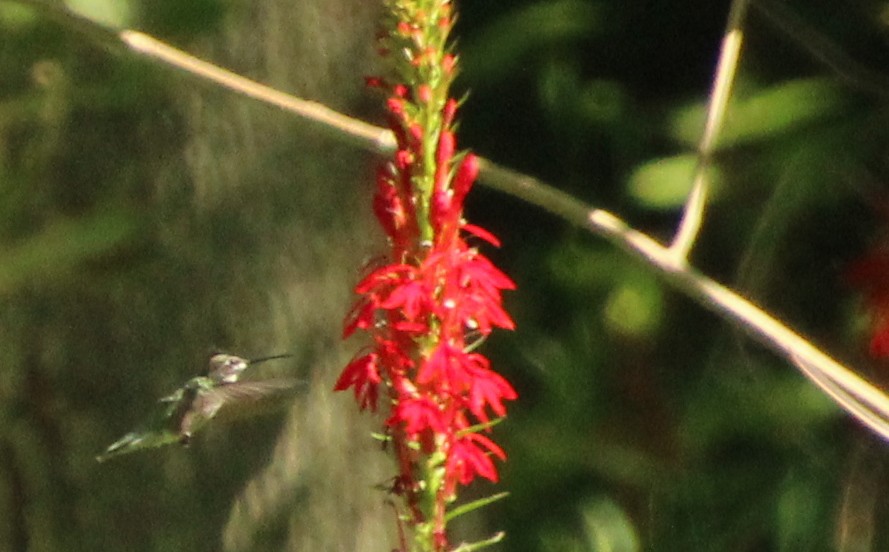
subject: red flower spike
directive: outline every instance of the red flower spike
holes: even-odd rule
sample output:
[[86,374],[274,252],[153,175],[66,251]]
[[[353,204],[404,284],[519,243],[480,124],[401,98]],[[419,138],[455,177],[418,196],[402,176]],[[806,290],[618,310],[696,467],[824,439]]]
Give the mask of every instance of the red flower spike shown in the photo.
[[[372,209],[388,239],[389,249],[385,260],[363,277],[354,290],[360,296],[344,322],[344,338],[362,330],[371,338],[371,351],[349,362],[334,386],[337,391],[352,389],[360,409],[376,409],[384,392],[384,405],[390,408],[386,421],[400,472],[396,478],[407,516],[419,535],[427,535],[426,547],[439,552],[448,549],[445,513],[458,485],[468,485],[477,477],[498,480],[495,458],[505,461],[506,455],[489,437],[470,431],[471,424],[488,422],[491,416],[506,416],[506,402],[516,399],[516,391],[503,377],[491,370],[490,363],[481,353],[467,351],[467,334],[487,335],[496,327],[512,329],[515,324],[502,306],[502,291],[514,289],[515,284],[467,241],[473,238],[499,247],[499,240],[487,230],[463,221],[463,203],[479,173],[479,161],[473,154],[458,154],[454,128],[459,102],[447,96],[447,89],[457,71],[457,58],[447,50],[447,36],[454,24],[450,0],[433,1],[427,15],[413,3],[391,3],[388,34],[382,35],[380,51],[392,52],[398,84],[374,76],[367,79],[368,86],[389,90],[386,118],[399,147],[391,160],[378,171]],[[441,100],[440,117],[429,117],[429,107]],[[425,474],[445,472],[443,479]]]

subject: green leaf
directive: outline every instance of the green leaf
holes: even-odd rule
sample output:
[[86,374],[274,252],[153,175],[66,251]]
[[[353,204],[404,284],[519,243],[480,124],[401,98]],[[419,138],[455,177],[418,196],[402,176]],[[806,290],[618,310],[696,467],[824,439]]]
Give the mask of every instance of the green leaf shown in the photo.
[[602,498],[587,505],[582,512],[584,525],[587,535],[590,550],[613,552],[635,552],[641,549],[638,535],[632,522],[626,514],[612,499]]
[[[629,179],[627,187],[629,195],[642,206],[654,210],[671,210],[676,209],[683,205],[691,189],[695,170],[698,160],[695,154],[690,153],[652,160],[636,167]],[[716,194],[722,176],[717,167],[711,166],[708,170],[707,176]]]
[[[801,79],[788,81],[777,86],[760,90],[742,99],[735,99],[730,102],[725,122],[719,133],[718,143],[720,147],[726,147],[747,144],[775,137],[783,133],[794,131],[839,113],[845,101],[844,96],[836,85],[825,79]],[[682,143],[695,146],[700,139],[706,117],[706,104],[700,103],[679,111],[670,124],[670,134]]]
[[658,332],[663,316],[663,299],[660,284],[650,276],[644,273],[633,273],[610,292],[604,307],[604,316],[607,327],[612,331],[627,337],[638,338],[644,338]]

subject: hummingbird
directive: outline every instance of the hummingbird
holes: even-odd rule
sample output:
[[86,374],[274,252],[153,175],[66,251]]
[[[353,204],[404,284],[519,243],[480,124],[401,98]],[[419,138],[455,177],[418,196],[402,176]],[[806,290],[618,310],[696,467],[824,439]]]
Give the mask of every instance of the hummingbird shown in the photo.
[[112,444],[101,454],[96,457],[97,461],[102,462],[116,456],[148,448],[158,447],[174,443],[188,445],[195,433],[204,427],[213,418],[232,418],[255,413],[257,407],[273,405],[289,395],[299,382],[291,379],[276,379],[239,382],[240,375],[250,366],[272,360],[291,357],[287,354],[248,359],[226,354],[213,354],[201,374],[191,379],[172,393],[160,399],[151,418],[135,430],[128,433]]

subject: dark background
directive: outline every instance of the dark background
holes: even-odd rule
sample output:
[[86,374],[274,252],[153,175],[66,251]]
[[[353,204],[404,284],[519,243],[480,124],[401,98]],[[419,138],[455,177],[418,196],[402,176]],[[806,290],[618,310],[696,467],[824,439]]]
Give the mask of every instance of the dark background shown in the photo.
[[[394,519],[376,485],[392,475],[392,465],[368,436],[376,423],[330,389],[339,369],[361,344],[339,342],[339,321],[348,310],[349,288],[380,244],[368,218],[373,159],[288,116],[99,44],[38,12],[0,0],[0,512],[0,550],[389,550]],[[503,248],[488,252],[520,287],[506,297],[518,331],[492,336],[484,349],[521,394],[495,433],[509,455],[499,485],[478,484],[466,497],[508,490],[512,495],[457,528],[468,536],[507,530],[504,550],[886,550],[885,445],[849,419],[785,362],[749,341],[742,331],[661,284],[658,275],[596,238],[524,203],[479,186],[469,200],[468,217],[501,237]],[[796,16],[777,26],[757,8],[749,14],[734,103],[722,133],[711,205],[693,257],[696,266],[755,300],[871,379],[887,381],[886,365],[866,358],[867,324],[860,298],[844,276],[850,263],[882,239],[889,160],[885,85],[879,73],[889,62],[889,4],[872,0],[780,3]],[[729,3],[708,1],[465,0],[456,29],[463,71],[455,94],[470,91],[461,118],[461,143],[494,161],[538,177],[667,241],[685,195]],[[368,120],[380,121],[379,99],[362,88],[362,77],[377,72],[371,44],[376,5],[363,0],[238,3],[219,0],[85,1],[77,3],[123,26],[137,28],[247,75]],[[188,449],[173,447],[97,465],[93,455],[140,421],[155,400],[192,375],[215,348],[249,356],[294,351],[295,360],[263,366],[261,373],[307,378],[310,390],[285,414],[208,430]],[[816,60],[834,46],[848,59],[832,68]]]

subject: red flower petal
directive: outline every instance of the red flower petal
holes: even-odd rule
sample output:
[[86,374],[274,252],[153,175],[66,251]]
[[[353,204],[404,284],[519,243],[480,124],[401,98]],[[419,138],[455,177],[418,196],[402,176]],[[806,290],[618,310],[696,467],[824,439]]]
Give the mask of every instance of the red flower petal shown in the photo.
[[343,391],[353,386],[356,399],[361,409],[369,408],[372,412],[376,410],[378,398],[378,387],[382,380],[377,369],[377,356],[374,352],[355,359],[346,366],[334,386],[334,391]]
[[500,247],[501,243],[498,238],[483,228],[472,224],[464,223],[461,228],[467,232],[487,242],[496,247]]

